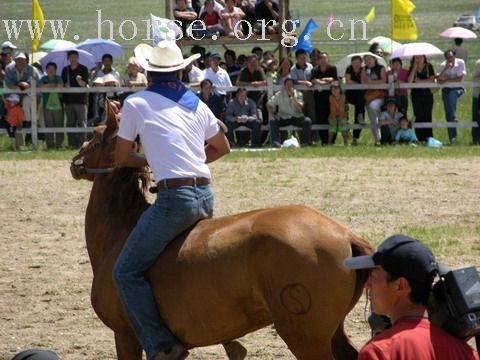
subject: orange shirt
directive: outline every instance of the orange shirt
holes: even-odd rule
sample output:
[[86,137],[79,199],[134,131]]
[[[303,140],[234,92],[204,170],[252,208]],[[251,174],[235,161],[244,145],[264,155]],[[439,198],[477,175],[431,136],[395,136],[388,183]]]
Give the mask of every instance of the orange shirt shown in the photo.
[[330,117],[335,118],[335,117],[346,118],[347,116],[345,108],[346,108],[345,97],[344,95],[340,95],[338,98],[332,95],[330,95]]
[[478,354],[465,342],[454,337],[424,318],[410,318],[406,317],[398,320],[393,327],[382,332],[367,343],[361,350],[359,354],[358,360],[470,360],[479,360]]

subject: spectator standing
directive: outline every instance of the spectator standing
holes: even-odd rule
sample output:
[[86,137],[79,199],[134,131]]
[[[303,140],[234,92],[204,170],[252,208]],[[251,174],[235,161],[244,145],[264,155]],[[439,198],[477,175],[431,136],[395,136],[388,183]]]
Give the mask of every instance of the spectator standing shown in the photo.
[[188,36],[187,29],[197,17],[197,14],[193,8],[189,7],[188,8],[185,0],[176,0],[175,3],[174,14],[174,18],[181,23],[181,27],[182,33],[184,37]]
[[[204,70],[204,79],[208,79],[217,87],[232,87],[232,82],[231,84],[230,78],[227,72],[219,66],[221,58],[218,53],[212,53],[209,57],[210,66]],[[216,89],[215,92],[216,92],[224,97],[225,101],[227,101],[227,90],[220,90]]]
[[[296,64],[290,68],[290,75],[293,80],[295,84],[310,87],[312,87],[312,83],[311,81],[312,77],[313,65],[307,62],[307,52],[302,49],[298,49],[295,53]],[[315,107],[314,90],[305,90],[302,91],[304,103],[304,107],[303,110],[306,115],[307,116],[314,121],[315,117]]]
[[[328,53],[324,52],[320,52],[319,57],[319,62],[318,67],[313,69],[311,77],[313,77],[311,81],[312,85],[329,85],[334,81],[338,80],[337,71],[336,67],[330,64]],[[329,100],[331,94],[330,90],[316,90],[314,95],[316,108],[316,123],[323,125],[329,125],[330,102]],[[322,145],[328,145],[328,130],[320,130],[319,135]]]
[[[434,100],[432,89],[428,88],[413,88],[411,91],[411,98],[414,116],[418,122],[425,122],[432,123],[432,116]],[[414,56],[412,60],[409,72],[409,77],[408,81],[411,83],[435,83],[435,73],[432,65],[427,60],[426,56],[421,55],[419,56]],[[429,137],[433,137],[433,128],[418,128],[417,131],[418,140],[423,143],[426,142]]]
[[409,72],[403,68],[402,60],[399,58],[395,58],[391,60],[391,68],[387,74],[393,76],[394,83],[396,87],[395,94],[397,101],[398,110],[404,114],[407,114],[408,108],[408,89],[402,89],[398,88],[398,85],[403,84],[408,82]]
[[[64,128],[64,117],[63,106],[60,99],[60,94],[56,93],[43,93],[42,98],[44,118],[46,128]],[[46,88],[59,88],[63,87],[63,82],[61,76],[57,75],[57,65],[52,62],[47,64],[46,69],[46,74],[39,81],[39,87]],[[47,149],[58,149],[62,147],[64,138],[63,130],[62,132],[50,133],[46,133],[45,138]]]
[[465,63],[466,65],[468,58],[468,54],[466,50],[462,45],[463,43],[463,39],[461,38],[455,38],[454,40],[455,46],[451,49],[456,52],[456,57],[463,60]]
[[[255,87],[259,87],[266,86],[266,77],[263,68],[259,64],[259,60],[255,54],[253,54],[248,57],[247,66],[241,70],[238,78],[236,84],[237,86],[244,87],[248,86]],[[259,104],[259,100],[263,93],[260,91],[248,91],[248,97],[254,101],[258,105],[262,105]]]
[[113,59],[112,55],[108,54],[104,54],[102,57],[102,67],[103,68],[98,71],[97,76],[98,76],[102,77],[106,75],[110,75],[114,76],[120,85],[122,84],[122,80],[120,75],[118,71],[114,68],[113,67]]
[[[385,91],[380,89],[369,89],[365,93],[366,106],[372,128],[372,132],[375,143],[375,145],[380,145],[381,135],[378,126],[378,118],[381,112],[381,108],[384,102]],[[385,84],[387,79],[385,67],[379,64],[374,56],[370,55],[365,55],[364,58],[365,67],[362,71],[361,80],[362,78],[362,84]]]
[[237,64],[236,59],[236,55],[235,51],[229,49],[225,51],[224,55],[224,59],[227,67],[227,71],[230,78],[232,84],[236,82],[240,73],[241,67]]
[[145,75],[139,71],[139,65],[135,57],[130,57],[128,60],[126,71],[125,75],[123,79],[123,83],[128,87],[143,87],[147,86],[147,80]]
[[[87,128],[87,97],[85,93],[65,93],[63,96],[63,101],[65,105],[66,119],[67,127]],[[87,87],[88,75],[89,77],[88,69],[83,65],[79,63],[79,56],[77,51],[72,50],[67,52],[67,55],[70,65],[66,66],[62,71],[62,79],[66,88],[83,87]],[[71,148],[79,148],[85,140],[85,133],[68,133],[68,143]]]
[[329,100],[330,104],[329,121],[329,130],[328,144],[332,145],[337,133],[340,132],[342,135],[344,141],[344,145],[347,146],[349,141],[349,132],[347,128],[348,118],[348,105],[345,96],[341,92],[340,86],[338,82],[333,82],[330,87],[331,93]]
[[276,79],[277,79],[276,84],[280,84],[280,85],[284,84],[285,79],[290,78],[290,72],[293,65],[293,63],[288,56],[284,56],[280,61],[279,66],[278,64]]
[[395,97],[390,97],[385,100],[386,106],[386,111],[384,111],[380,114],[378,123],[380,127],[381,133],[381,145],[390,144],[394,142],[396,134],[399,128],[400,119],[405,115],[398,110],[397,102]]
[[388,316],[393,325],[390,329],[386,329],[367,343],[359,352],[358,360],[401,359],[430,360],[449,360],[453,359],[472,360],[478,360],[478,355],[462,340],[454,337],[430,322],[426,314],[426,310],[435,274],[438,272],[438,266],[432,251],[419,241],[404,235],[395,235],[388,238],[381,244],[373,255],[362,256],[345,259],[345,266],[352,269],[372,269],[365,287],[369,292],[373,310],[379,314]]
[[[437,76],[438,83],[442,84],[454,82],[463,82],[466,71],[465,64],[462,59],[457,59],[453,50],[447,50],[444,54],[446,60],[441,63]],[[456,122],[456,110],[458,98],[466,91],[461,87],[442,87],[442,97],[446,119],[447,122]],[[453,145],[457,144],[457,128],[448,128],[448,134],[451,144]]]
[[277,92],[267,104],[267,106],[271,116],[269,123],[270,127],[270,137],[271,145],[275,147],[281,147],[280,140],[280,127],[291,125],[302,128],[301,139],[302,146],[309,146],[311,143],[311,118],[305,117],[302,111],[303,101],[301,92],[294,89],[294,83],[292,79],[288,78],[284,80],[284,87],[281,91]]
[[[354,106],[354,123],[364,125],[365,123],[365,100],[364,96],[365,92],[364,90],[346,90],[346,98],[348,102]],[[362,58],[359,56],[353,56],[351,59],[351,63],[346,70],[345,74],[345,78],[346,84],[361,84],[362,62]],[[361,129],[354,129],[353,134],[352,145],[358,145],[359,140],[361,132]]]
[[214,87],[212,81],[205,79],[200,82],[200,93],[199,97],[210,109],[217,118],[223,121],[225,117],[226,105],[226,97],[214,92]]
[[237,26],[237,32],[235,32],[235,28],[238,22],[244,18],[245,14],[241,8],[235,6],[235,0],[225,0],[226,7],[220,13],[222,17],[224,22],[225,32],[228,36],[234,36],[238,37],[243,36],[242,26]]
[[182,80],[183,83],[190,88],[194,87],[198,87],[200,86],[200,82],[204,79],[204,72],[197,67],[192,62],[187,65],[183,71]]
[[[472,127],[471,134],[472,132],[472,145],[480,145],[480,87],[478,86],[473,88],[472,109],[472,121],[477,123],[478,127]],[[476,61],[473,74],[473,82],[480,82],[480,59]]]
[[235,141],[234,136],[234,130],[241,126],[245,126],[251,130],[251,147],[261,147],[261,123],[257,115],[257,108],[255,102],[247,96],[247,90],[244,88],[239,88],[236,94],[236,97],[229,102],[226,112],[226,123],[228,128],[227,137],[232,145]]

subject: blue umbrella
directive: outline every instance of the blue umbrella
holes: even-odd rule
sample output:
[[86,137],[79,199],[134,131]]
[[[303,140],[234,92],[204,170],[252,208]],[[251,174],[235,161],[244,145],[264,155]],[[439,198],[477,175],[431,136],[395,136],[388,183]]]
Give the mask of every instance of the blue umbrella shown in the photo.
[[89,69],[95,67],[95,62],[92,54],[84,50],[79,49],[75,48],[65,48],[51,51],[51,52],[41,59],[41,64],[43,69],[46,70],[47,63],[54,62],[57,66],[57,74],[61,75],[63,68],[70,65],[67,57],[67,53],[72,50],[77,51],[79,55],[79,63],[85,66]]
[[89,52],[93,55],[95,62],[102,62],[102,55],[109,54],[113,56],[123,56],[123,47],[119,44],[115,42],[110,40],[100,39],[88,39],[83,42],[78,44],[77,47],[79,49],[85,50]]

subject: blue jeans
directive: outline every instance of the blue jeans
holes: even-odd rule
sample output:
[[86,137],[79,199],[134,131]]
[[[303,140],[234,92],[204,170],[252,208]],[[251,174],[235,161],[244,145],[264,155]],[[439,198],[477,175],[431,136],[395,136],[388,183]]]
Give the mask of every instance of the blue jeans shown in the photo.
[[[456,111],[457,101],[460,96],[464,93],[464,88],[442,88],[442,99],[443,101],[446,120],[448,122],[452,122],[456,121]],[[448,135],[450,140],[457,137],[457,128],[448,128]]]
[[157,309],[155,300],[149,283],[145,277],[145,273],[156,261],[167,245],[181,233],[201,219],[211,217],[213,213],[213,193],[209,185],[202,185],[198,186],[184,186],[159,190],[156,200],[142,215],[126,241],[113,270],[113,278],[122,303],[137,337],[149,359],[159,352],[166,350],[179,341],[164,324]]
[[480,144],[480,112],[479,114],[480,108],[480,98],[478,97],[473,97],[472,100],[472,121],[477,123],[479,127],[472,127],[471,134],[472,132],[472,140],[473,144],[478,145]]

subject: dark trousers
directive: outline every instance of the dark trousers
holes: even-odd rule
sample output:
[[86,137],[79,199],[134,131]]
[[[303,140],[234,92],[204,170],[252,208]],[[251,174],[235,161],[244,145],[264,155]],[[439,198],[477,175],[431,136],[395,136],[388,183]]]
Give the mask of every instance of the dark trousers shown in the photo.
[[[346,92],[346,98],[348,102],[354,106],[354,123],[359,124],[361,118],[363,123],[365,123],[365,104],[364,91],[351,90]],[[360,139],[361,129],[354,129],[353,132],[353,139]]]
[[404,95],[396,95],[396,98],[398,106],[398,110],[403,114],[406,116],[407,116],[408,108],[408,96]]
[[479,127],[472,127],[471,134],[472,132],[472,140],[473,144],[478,145],[480,144],[480,112],[479,114],[480,108],[480,98],[478,97],[473,97],[472,100],[472,121],[477,122],[478,126]]
[[245,126],[251,130],[251,147],[261,147],[261,125],[262,125],[260,121],[250,121],[245,123],[241,123],[229,121],[226,122],[228,128],[227,137],[231,144],[235,142],[234,135],[234,130],[241,126]]
[[[329,101],[330,91],[320,91],[322,92],[315,91],[316,113],[316,123],[323,125],[328,125],[329,123],[328,119],[330,112],[330,105]],[[319,130],[319,137],[323,146],[328,144],[328,130]]]
[[[411,95],[411,99],[412,103],[414,116],[416,117],[416,122],[425,122],[432,123],[432,115],[434,100],[433,95],[429,89],[418,92],[412,91]],[[428,137],[433,137],[433,128],[416,128],[415,131],[419,142],[425,142]]]
[[302,145],[310,145],[311,139],[311,127],[312,123],[310,117],[291,117],[293,118],[281,119],[271,119],[269,123],[270,131],[270,140],[272,145],[280,145],[280,132],[279,128],[290,125],[296,126],[302,128],[301,141]]
[[[67,127],[87,128],[87,104],[65,104],[66,120]],[[68,133],[68,140],[69,146],[74,148],[78,148],[82,145],[86,138],[86,133]]]

